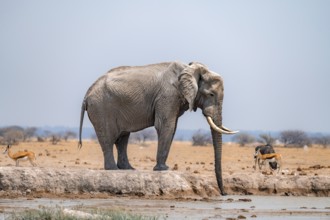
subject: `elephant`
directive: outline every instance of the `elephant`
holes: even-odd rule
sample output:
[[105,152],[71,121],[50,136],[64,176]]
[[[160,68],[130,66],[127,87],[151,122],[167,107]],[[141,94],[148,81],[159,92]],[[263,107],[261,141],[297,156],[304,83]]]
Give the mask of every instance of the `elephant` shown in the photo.
[[[166,162],[177,126],[178,118],[187,110],[196,111],[199,107],[209,123],[214,147],[216,180],[221,194],[226,195],[223,185],[221,165],[222,143],[222,134],[233,134],[238,132],[229,129],[222,125],[222,108],[224,93],[223,78],[211,71],[204,65],[198,62],[184,63],[176,61],[140,66],[123,66],[112,69],[95,81],[88,90],[84,98],[81,110],[78,147],[82,147],[81,134],[85,110],[93,126],[102,149],[104,160],[104,169],[108,170],[123,169],[134,169],[129,162],[127,154],[127,147],[130,134],[148,127],[154,126],[157,132],[158,140],[156,163],[153,171],[162,171],[168,169]],[[117,150],[117,162],[116,164],[112,148],[115,143]]]

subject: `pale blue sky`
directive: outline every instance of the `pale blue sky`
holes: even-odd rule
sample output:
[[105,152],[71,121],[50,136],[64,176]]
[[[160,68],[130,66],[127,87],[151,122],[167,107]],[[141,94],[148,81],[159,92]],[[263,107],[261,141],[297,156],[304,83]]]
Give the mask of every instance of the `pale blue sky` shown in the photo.
[[[0,0],[0,72],[1,76],[0,93],[0,127],[8,125],[35,126],[55,126],[60,125],[74,127],[79,125],[81,103],[87,89],[97,78],[112,68],[122,65],[143,65],[153,63],[178,60],[183,62],[200,61],[223,76],[225,84],[225,95],[223,116],[225,125],[233,129],[278,131],[289,129],[299,129],[307,131],[330,132],[330,1],[311,0],[271,1],[179,1],[175,0],[157,1],[88,1],[82,0],[72,1]],[[178,128],[188,129],[209,128],[200,112],[186,114],[180,118]],[[84,126],[91,126],[86,118]]]

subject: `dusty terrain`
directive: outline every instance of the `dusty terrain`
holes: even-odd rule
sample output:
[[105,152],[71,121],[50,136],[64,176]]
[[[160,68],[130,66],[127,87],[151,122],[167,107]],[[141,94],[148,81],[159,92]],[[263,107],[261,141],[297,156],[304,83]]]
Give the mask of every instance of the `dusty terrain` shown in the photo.
[[[26,142],[12,147],[12,152],[28,150],[36,152],[38,168],[33,168],[28,161],[19,163],[22,168],[15,168],[15,162],[6,155],[0,157],[0,180],[1,195],[6,196],[7,189],[14,190],[22,186],[11,188],[9,180],[19,179],[19,184],[25,181],[31,184],[23,187],[29,193],[39,190],[33,187],[33,182],[45,176],[53,178],[60,186],[63,181],[88,181],[83,183],[87,188],[82,190],[83,184],[67,183],[71,186],[57,188],[59,194],[72,191],[76,194],[80,192],[86,193],[91,189],[95,191],[103,191],[107,194],[113,192],[117,194],[148,195],[159,195],[166,194],[167,189],[171,196],[181,196],[176,193],[180,190],[195,193],[203,198],[218,195],[214,172],[214,156],[212,146],[202,147],[192,146],[190,142],[173,142],[167,163],[172,170],[164,174],[152,171],[155,164],[157,142],[149,142],[143,145],[130,144],[128,153],[130,161],[137,171],[125,171],[115,172],[103,171],[103,155],[98,143],[84,140],[82,149],[78,150],[77,141],[61,142],[56,145],[46,142]],[[307,149],[275,147],[276,152],[282,154],[283,165],[282,172],[278,174],[271,174],[266,167],[263,172],[253,170],[254,162],[253,155],[255,146],[241,147],[235,144],[225,143],[223,147],[223,172],[226,191],[232,194],[247,194],[262,195],[266,194],[289,195],[306,195],[329,196],[330,186],[330,148],[312,147]],[[116,179],[124,179],[126,186],[124,192],[116,191],[115,187],[123,184]],[[178,190],[171,191],[171,185],[166,184],[173,178],[177,184]],[[104,183],[104,177],[117,180],[110,183]],[[139,188],[147,185],[151,189],[147,193]],[[146,177],[149,183],[155,181],[158,185],[154,186],[146,184]],[[134,185],[134,181],[139,183],[138,189]],[[137,192],[125,192],[135,188]],[[53,190],[49,189],[48,193],[57,193]],[[103,189],[105,187],[113,189],[109,191]],[[186,184],[187,189],[181,189]],[[98,181],[102,185],[97,187]],[[50,180],[41,180],[45,183]],[[165,188],[159,191],[160,186]],[[60,180],[55,178],[62,176]],[[80,179],[75,177],[84,176]],[[3,151],[6,147],[2,145]],[[105,196],[101,193],[99,197]],[[93,180],[89,180],[89,175]],[[153,187],[157,189],[155,193]]]

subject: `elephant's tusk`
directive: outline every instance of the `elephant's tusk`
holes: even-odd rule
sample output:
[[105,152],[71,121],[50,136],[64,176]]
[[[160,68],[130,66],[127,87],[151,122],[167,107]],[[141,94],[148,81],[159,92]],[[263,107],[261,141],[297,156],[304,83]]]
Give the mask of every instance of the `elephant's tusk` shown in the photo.
[[233,131],[229,129],[222,125],[221,127],[222,129],[227,131],[230,132],[238,133],[240,131]]
[[211,127],[211,128],[220,133],[225,134],[234,134],[238,132],[239,131],[232,131],[229,129],[223,126],[220,126],[223,128],[219,128],[218,125],[217,127],[210,116],[205,117],[207,118],[207,121]]

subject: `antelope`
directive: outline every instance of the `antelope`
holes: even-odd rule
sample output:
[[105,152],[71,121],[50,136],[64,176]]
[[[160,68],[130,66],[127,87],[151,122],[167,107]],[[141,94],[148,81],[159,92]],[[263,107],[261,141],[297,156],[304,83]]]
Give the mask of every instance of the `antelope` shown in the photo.
[[277,164],[276,168],[270,167],[272,170],[278,169],[278,173],[280,171],[282,162],[282,158],[281,154],[275,153],[261,154],[260,150],[258,150],[255,155],[255,156],[257,159],[259,167],[259,170],[261,170],[262,164],[264,164],[265,161],[271,162],[269,161],[276,162]]
[[[274,148],[270,145],[266,144],[266,145],[257,146],[255,149],[254,157],[255,163],[254,169],[256,170],[257,166],[257,162],[259,166],[259,167],[265,163],[267,161],[263,161],[263,164],[260,164],[260,158],[257,157],[258,151],[263,155],[264,154],[266,154],[275,153],[275,152]],[[273,160],[269,160],[268,162],[270,167],[274,170],[277,169],[277,162]]]
[[19,161],[29,160],[32,166],[37,166],[37,165],[34,161],[36,160],[35,153],[31,151],[19,151],[13,154],[11,151],[10,147],[12,146],[8,145],[7,146],[4,152],[3,152],[4,154],[8,153],[8,156],[16,162],[16,166],[18,167],[19,165]]

